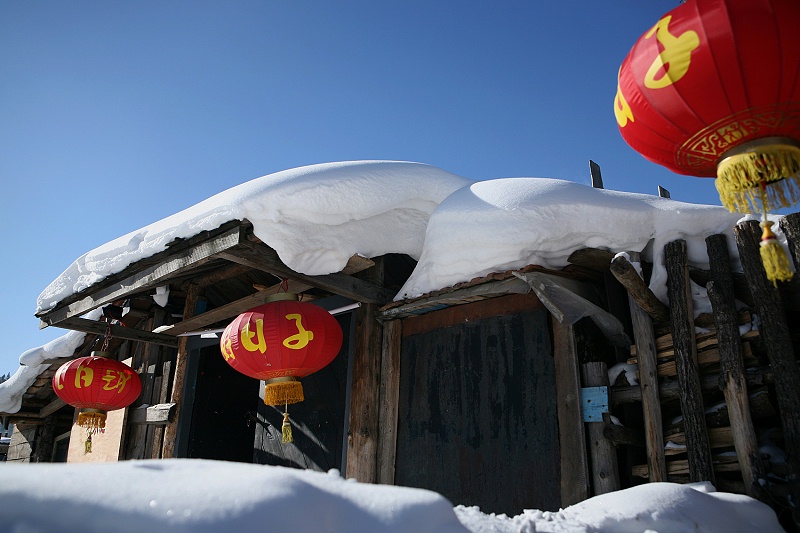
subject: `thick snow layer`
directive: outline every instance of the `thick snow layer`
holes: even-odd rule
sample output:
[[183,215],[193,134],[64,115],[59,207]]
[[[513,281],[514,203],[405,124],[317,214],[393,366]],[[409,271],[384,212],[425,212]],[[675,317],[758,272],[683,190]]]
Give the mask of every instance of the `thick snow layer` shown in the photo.
[[655,264],[650,286],[658,297],[666,301],[666,275],[663,265],[663,245],[680,237],[687,241],[688,257],[691,264],[707,268],[708,262],[704,238],[713,233],[728,233],[732,257],[737,257],[731,229],[742,215],[730,213],[722,207],[691,204],[654,196],[597,189],[569,181],[541,178],[505,178],[479,182],[455,192],[442,202],[431,215],[426,232],[425,247],[416,269],[398,294],[398,299],[414,297],[486,274],[535,264],[556,269],[566,266],[569,255],[575,250],[587,247],[603,248],[612,252],[643,251],[646,258]]
[[[513,518],[484,514],[476,507],[455,507],[439,494],[427,490],[358,483],[344,480],[335,470],[325,474],[286,468],[207,460],[171,459],[89,464],[8,464],[3,467],[4,483],[0,485],[0,498],[4,504],[3,526],[6,531],[34,532],[57,531],[160,533],[236,531],[240,533],[274,531],[345,533],[359,532],[436,533],[598,532],[602,531],[679,533],[690,531],[729,533],[758,531],[764,533],[783,532],[771,508],[746,496],[714,492],[710,484],[685,485],[653,483],[593,498],[558,512],[529,510]],[[521,479],[508,482],[527,483],[532,481]]]
[[389,161],[357,161],[314,165],[273,173],[229,189],[172,216],[118,238],[81,256],[42,292],[37,301],[37,312],[50,309],[61,300],[140,260],[162,251],[176,238],[187,238],[218,227],[227,221],[248,219],[253,225],[255,235],[277,251],[282,260],[294,270],[311,275],[317,275],[340,271],[354,253],[372,257],[389,253],[405,253],[417,259],[421,254],[428,217],[438,203],[454,191],[474,182],[433,166],[418,163]]

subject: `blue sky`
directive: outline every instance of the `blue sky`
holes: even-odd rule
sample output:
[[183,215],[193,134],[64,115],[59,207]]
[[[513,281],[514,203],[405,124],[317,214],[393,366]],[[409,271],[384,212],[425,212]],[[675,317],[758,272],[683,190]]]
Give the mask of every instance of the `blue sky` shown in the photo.
[[0,0],[0,182],[3,187],[0,280],[4,300],[0,310],[0,373],[15,371],[20,353],[66,333],[53,327],[40,331],[34,314],[37,295],[78,256],[108,241],[170,215],[230,187],[279,170],[328,161],[382,159],[421,161],[473,179],[519,176],[555,177],[589,184],[589,158],[600,163],[606,188],[654,194],[661,184],[678,200],[720,205],[712,180],[679,176],[647,161],[628,147],[618,132],[612,108],[618,67],[637,38],[679,2],[675,0],[550,2],[536,1],[477,2],[473,1],[201,1],[80,2]]

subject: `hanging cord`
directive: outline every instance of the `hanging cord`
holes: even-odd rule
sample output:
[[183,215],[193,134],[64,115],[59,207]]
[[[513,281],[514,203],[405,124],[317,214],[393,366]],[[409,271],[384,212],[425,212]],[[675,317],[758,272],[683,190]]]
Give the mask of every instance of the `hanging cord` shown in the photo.
[[283,277],[279,286],[279,291],[284,292],[288,292],[289,286],[289,281],[287,278]]
[[107,352],[112,336],[111,326],[111,322],[107,322],[107,325],[105,335],[101,348],[100,352]]

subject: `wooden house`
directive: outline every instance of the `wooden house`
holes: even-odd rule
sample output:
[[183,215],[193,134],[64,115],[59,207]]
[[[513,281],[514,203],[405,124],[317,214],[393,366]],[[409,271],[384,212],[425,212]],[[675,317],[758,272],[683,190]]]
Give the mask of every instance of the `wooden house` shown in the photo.
[[[778,444],[791,453],[800,449],[792,426],[791,381],[797,377],[795,355],[798,326],[796,283],[765,286],[758,272],[732,276],[730,264],[690,273],[679,245],[668,256],[673,304],[667,309],[609,252],[589,248],[575,253],[565,269],[556,271],[534,266],[493,274],[406,301],[391,302],[415,264],[406,255],[390,254],[370,259],[354,256],[342,272],[315,277],[295,272],[282,262],[275,251],[255,237],[248,221],[231,221],[211,231],[171,243],[167,249],[98,282],[38,315],[43,324],[88,333],[71,357],[87,355],[104,339],[118,359],[127,360],[143,380],[143,394],[99,439],[102,452],[88,456],[75,444],[74,409],[55,397],[49,382],[62,360],[56,360],[25,393],[22,410],[4,415],[18,425],[9,448],[9,460],[121,460],[180,457],[216,459],[324,470],[335,468],[360,481],[435,489],[456,504],[477,505],[485,512],[516,514],[526,509],[556,510],[603,492],[648,481],[728,480],[721,488],[769,499],[752,491],[752,472],[764,478],[797,466],[754,464],[741,456],[735,467],[722,466],[716,452],[750,448],[751,459],[759,459],[746,387],[764,389],[774,409],[755,422],[774,429]],[[333,364],[305,379],[306,401],[291,408],[295,443],[280,442],[281,412],[259,400],[259,383],[232,370],[220,355],[217,334],[232,318],[286,287],[334,313],[344,332],[344,345]],[[697,282],[723,284],[761,318],[762,344],[749,353],[752,372],[732,371],[724,364],[722,335],[715,355],[699,359],[688,288],[690,277]],[[703,407],[715,398],[728,399],[728,437],[709,431]],[[639,365],[637,386],[621,379],[609,384],[605,369],[634,357]],[[585,311],[578,316],[563,312],[546,287],[571,295]],[[756,238],[746,223],[740,231],[742,258]],[[157,287],[170,287],[166,306],[153,301]],[[666,444],[674,437],[688,445],[675,455]],[[775,494],[794,492],[794,484],[775,482]],[[81,317],[95,308],[104,310],[98,321]],[[665,417],[683,412],[685,423],[674,425]],[[698,325],[712,326],[720,316],[698,318]],[[664,355],[667,334],[671,339],[671,355]],[[672,466],[672,459],[683,460],[686,467]]]

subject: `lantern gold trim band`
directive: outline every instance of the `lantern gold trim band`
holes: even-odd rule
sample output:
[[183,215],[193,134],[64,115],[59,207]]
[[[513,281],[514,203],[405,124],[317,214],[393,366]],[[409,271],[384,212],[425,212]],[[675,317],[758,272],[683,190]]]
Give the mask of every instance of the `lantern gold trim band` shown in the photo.
[[267,380],[264,390],[264,403],[267,405],[277,406],[298,403],[304,401],[304,396],[302,383],[293,377],[288,376],[284,377],[280,377]]
[[746,143],[726,153],[718,164],[716,185],[723,205],[731,211],[760,213],[790,206],[800,202],[800,148],[791,139],[769,138]]

